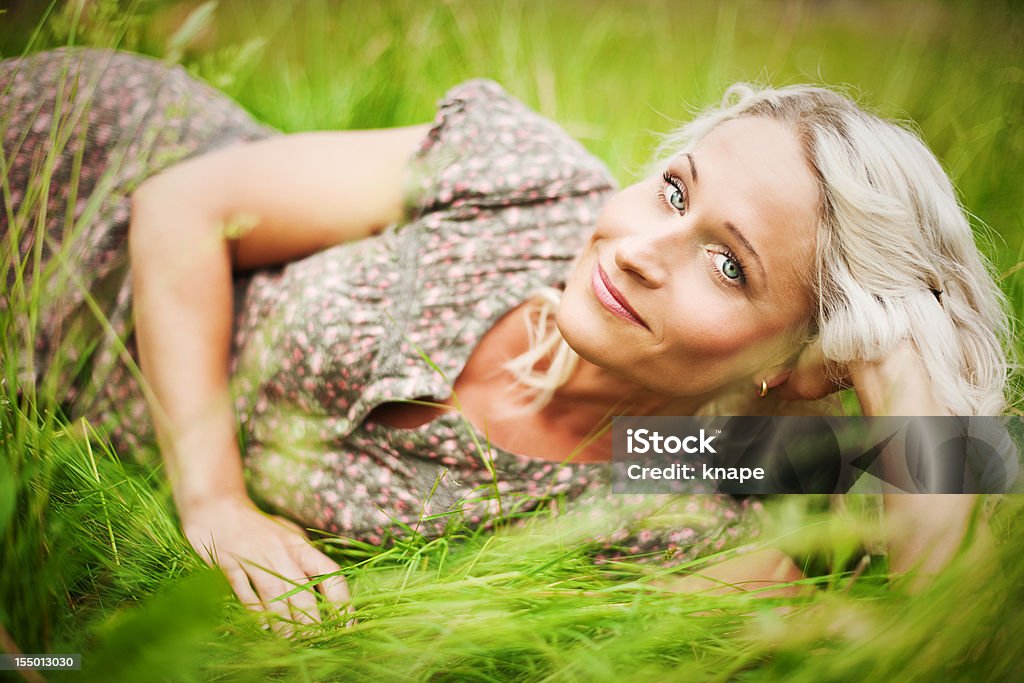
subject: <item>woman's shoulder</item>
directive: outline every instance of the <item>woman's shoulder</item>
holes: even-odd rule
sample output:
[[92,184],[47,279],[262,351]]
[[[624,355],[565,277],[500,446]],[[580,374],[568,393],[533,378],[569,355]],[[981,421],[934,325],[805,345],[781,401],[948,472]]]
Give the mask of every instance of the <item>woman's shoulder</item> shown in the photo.
[[480,98],[502,98],[516,100],[502,85],[492,79],[483,77],[476,77],[465,80],[450,87],[445,94],[442,100],[462,98],[468,100]]
[[[491,149],[496,153],[512,151],[557,154],[573,154],[592,162],[604,172],[608,169],[557,122],[535,110],[496,81],[488,78],[473,78],[452,86],[437,102],[437,114],[430,134],[439,138],[444,132],[464,139],[473,138],[480,143],[487,141],[489,148],[478,145],[476,151]],[[454,130],[457,126],[463,130]]]
[[616,181],[604,163],[569,134],[562,126],[534,110],[495,81],[485,78],[474,78],[452,86],[437,103],[437,112],[433,124],[413,157],[410,194],[410,204],[424,211],[460,205],[490,206],[542,201],[590,193],[602,193],[616,188]]

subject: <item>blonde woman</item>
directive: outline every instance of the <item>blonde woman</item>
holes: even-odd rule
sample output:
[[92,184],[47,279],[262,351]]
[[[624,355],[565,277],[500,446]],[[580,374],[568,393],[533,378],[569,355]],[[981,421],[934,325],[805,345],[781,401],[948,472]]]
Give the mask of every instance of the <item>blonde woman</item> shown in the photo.
[[[24,257],[40,242],[17,218],[31,199],[47,209],[42,265],[65,243],[73,264],[26,274],[80,283],[42,301],[31,380],[66,385],[65,409],[105,428],[119,450],[138,453],[158,443],[186,537],[206,560],[220,565],[243,602],[299,621],[319,618],[315,594],[300,591],[284,602],[272,599],[312,577],[331,603],[349,600],[338,566],[309,543],[302,527],[381,545],[405,523],[428,535],[443,533],[453,510],[472,525],[558,497],[621,510],[622,525],[595,539],[597,562],[624,556],[671,566],[756,536],[758,502],[716,494],[652,499],[692,521],[670,529],[643,529],[643,507],[607,493],[611,415],[786,414],[833,410],[836,389],[851,385],[868,415],[994,415],[1007,407],[1009,317],[946,174],[919,138],[827,89],[732,87],[723,102],[667,138],[660,160],[643,180],[620,191],[608,169],[559,128],[488,80],[469,81],[445,94],[434,123],[386,130],[278,134],[208,87],[151,59],[112,52],[62,50],[2,63],[8,203],[0,218]],[[976,500],[969,496],[886,496],[892,569],[934,572],[954,554]],[[779,550],[759,549],[713,567],[679,586],[691,590],[718,581],[757,587],[802,576]],[[31,189],[32,159],[52,159],[49,193]],[[103,334],[83,293],[91,293],[116,335]],[[92,340],[89,354],[60,343],[73,333]],[[64,111],[68,137],[47,137]]]

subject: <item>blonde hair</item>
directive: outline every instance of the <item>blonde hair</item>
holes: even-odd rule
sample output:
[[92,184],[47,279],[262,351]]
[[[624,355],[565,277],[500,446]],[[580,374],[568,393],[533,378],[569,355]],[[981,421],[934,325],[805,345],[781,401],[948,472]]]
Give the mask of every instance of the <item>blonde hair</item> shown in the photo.
[[[994,269],[976,247],[971,227],[950,181],[933,154],[913,131],[867,112],[845,96],[823,87],[797,86],[758,89],[745,83],[729,87],[720,106],[706,111],[662,139],[652,168],[661,168],[668,159],[691,149],[718,124],[740,117],[765,117],[788,125],[795,132],[821,188],[815,276],[810,284],[819,307],[808,328],[819,337],[825,357],[838,363],[878,359],[906,337],[912,341],[929,370],[936,395],[954,415],[1000,415],[1007,409],[1008,376],[1013,365],[1012,327],[1006,297],[996,284]],[[529,312],[532,334],[530,350],[505,365],[533,395],[529,409],[541,409],[570,376],[579,359],[553,325],[559,290],[547,289],[534,295]],[[724,397],[699,412],[747,413],[757,408],[753,390],[744,396]]]

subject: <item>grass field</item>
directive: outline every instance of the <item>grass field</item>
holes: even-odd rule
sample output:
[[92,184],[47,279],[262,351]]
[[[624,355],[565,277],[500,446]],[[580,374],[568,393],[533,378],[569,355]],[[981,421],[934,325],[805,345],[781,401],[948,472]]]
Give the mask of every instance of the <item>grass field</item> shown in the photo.
[[[30,402],[15,396],[15,360],[23,352],[9,316],[0,315],[3,384],[0,407],[0,651],[83,653],[83,672],[45,672],[47,679],[120,681],[177,680],[744,680],[748,681],[1015,680],[1019,667],[1019,635],[1024,632],[1024,500],[1008,495],[997,508],[991,525],[999,545],[992,563],[963,557],[927,589],[913,594],[888,581],[884,556],[858,563],[877,525],[868,501],[850,496],[848,509],[828,513],[821,497],[787,497],[771,502],[766,535],[805,559],[812,591],[804,598],[671,595],[651,588],[654,571],[634,565],[594,566],[580,550],[589,533],[538,515],[532,535],[483,535],[464,528],[435,541],[412,535],[385,551],[371,547],[334,553],[348,571],[361,623],[348,630],[331,621],[287,639],[265,630],[234,598],[218,570],[206,568],[181,535],[163,474],[118,457],[80,424],[68,425],[54,414],[59,395],[40,390]],[[441,94],[463,79],[485,75],[560,124],[606,162],[623,184],[633,181],[662,133],[693,109],[712,104],[732,81],[822,82],[845,87],[883,115],[912,121],[949,171],[1016,311],[1024,311],[1024,70],[1020,57],[1024,12],[1012,3],[896,2],[660,2],[569,0],[534,2],[165,2],[22,3],[0,14],[0,57],[67,44],[122,47],[180,61],[281,131],[395,126],[428,121]],[[21,301],[18,315],[32,311],[32,301]]]

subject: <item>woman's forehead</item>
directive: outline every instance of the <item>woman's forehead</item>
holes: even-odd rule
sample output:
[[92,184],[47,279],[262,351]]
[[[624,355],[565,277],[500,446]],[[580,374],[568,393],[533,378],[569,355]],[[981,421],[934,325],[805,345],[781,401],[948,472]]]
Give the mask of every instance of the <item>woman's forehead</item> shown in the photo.
[[819,187],[803,148],[794,131],[786,124],[760,117],[744,117],[721,123],[699,141],[689,155],[697,170],[700,189],[730,197],[733,203],[743,202],[756,209],[772,208],[785,213],[789,220],[808,219],[814,223],[819,202]]
[[693,169],[691,201],[712,220],[728,222],[737,227],[758,252],[773,279],[789,279],[786,274],[798,277],[810,266],[813,258],[820,201],[820,189],[796,134],[787,124],[760,117],[743,117],[722,123],[705,136],[689,153],[676,159],[673,165],[689,174]]

